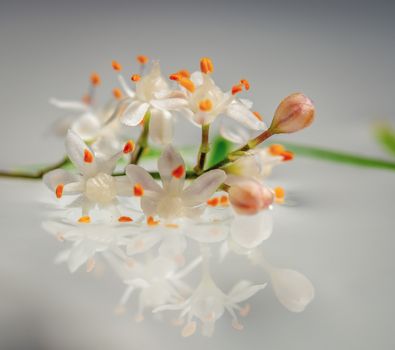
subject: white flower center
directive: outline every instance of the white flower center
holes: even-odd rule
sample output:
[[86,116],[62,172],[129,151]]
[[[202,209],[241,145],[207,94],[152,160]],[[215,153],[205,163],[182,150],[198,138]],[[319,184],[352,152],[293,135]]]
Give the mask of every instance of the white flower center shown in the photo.
[[85,193],[88,199],[94,202],[102,204],[106,204],[111,202],[115,198],[117,193],[116,189],[115,180],[111,175],[100,173],[94,177],[87,180]]
[[162,218],[167,219],[171,219],[183,216],[183,207],[181,198],[177,196],[172,196],[168,195],[166,196],[165,196],[159,201],[157,209],[158,215]]

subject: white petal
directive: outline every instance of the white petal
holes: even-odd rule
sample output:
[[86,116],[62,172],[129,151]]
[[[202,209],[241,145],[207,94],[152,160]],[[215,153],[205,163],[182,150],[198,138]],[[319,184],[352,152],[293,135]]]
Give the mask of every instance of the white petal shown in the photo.
[[127,247],[127,253],[128,255],[132,255],[144,252],[149,250],[150,249],[159,242],[162,238],[163,237],[159,234],[151,232],[147,232],[149,233],[142,234],[136,237],[131,240]]
[[148,190],[161,193],[162,189],[158,184],[145,169],[137,165],[131,164],[126,167],[126,174],[130,180],[131,184],[131,188],[133,188],[135,184],[140,184],[143,188],[144,190]]
[[252,283],[244,280],[239,282],[233,287],[229,293],[229,297],[230,297],[233,303],[239,303],[244,301],[248,299],[258,292],[260,290],[265,288],[267,284],[268,283],[257,285],[252,285]]
[[45,174],[43,178],[43,181],[49,189],[54,190],[55,190],[58,185],[61,184],[65,185],[73,182],[77,182],[80,178],[78,176],[67,171],[63,169],[56,169]]
[[121,122],[126,125],[131,126],[135,126],[139,124],[143,119],[148,110],[149,106],[149,104],[145,102],[135,101],[133,101],[124,111],[121,115]]
[[50,98],[49,103],[60,109],[64,109],[77,112],[79,111],[83,112],[89,110],[89,106],[79,101],[69,101],[59,100],[54,98]]
[[[163,240],[162,243],[159,248],[159,252],[161,256],[166,257],[172,259],[182,255],[187,247],[187,243],[185,238],[181,235],[174,232],[167,232],[167,234]],[[174,229],[168,229],[171,230],[176,230]]]
[[153,107],[164,110],[176,110],[187,106],[188,102],[184,99],[180,98],[168,98],[166,99],[159,99],[151,100],[150,102]]
[[82,193],[84,190],[84,185],[82,181],[77,181],[79,182],[74,182],[66,184],[63,189],[63,194],[69,195],[73,195]]
[[185,205],[189,206],[193,206],[201,204],[206,202],[210,197],[226,179],[226,175],[224,171],[219,169],[215,169],[207,172],[195,179],[192,184],[183,191],[182,198]]
[[202,243],[213,243],[223,241],[227,237],[229,230],[227,223],[208,223],[206,224],[200,224],[190,225],[186,233],[188,237]]
[[235,101],[228,106],[226,110],[226,114],[243,125],[245,125],[254,130],[262,130],[266,129],[265,123],[261,121],[243,104],[239,102]]
[[220,126],[220,132],[221,136],[228,140],[237,144],[245,144],[251,137],[251,132],[246,128],[237,123],[233,122],[230,126],[224,119]]
[[171,143],[173,136],[173,121],[170,112],[160,110],[156,109],[151,109],[150,130],[150,136],[153,142],[164,145]]
[[288,269],[274,269],[271,273],[272,284],[275,294],[282,305],[292,312],[300,312],[304,310],[307,305],[311,302],[314,297],[315,292],[312,284],[307,277],[300,273],[300,272]]
[[83,241],[73,247],[70,253],[68,264],[70,272],[73,273],[91,257],[95,252],[95,247],[92,243]]
[[87,140],[94,138],[99,132],[101,128],[101,123],[97,116],[91,112],[87,112],[82,115],[72,123],[71,128],[75,133],[79,135],[82,139]]
[[190,79],[195,85],[196,87],[199,86],[203,84],[203,76],[202,72],[198,71],[196,71],[192,73]]
[[146,216],[152,216],[157,214],[157,210],[158,202],[155,198],[147,197],[148,196],[143,196],[141,199],[140,205],[142,210]]
[[253,102],[251,100],[247,99],[240,98],[239,101],[243,104],[249,109],[251,109],[253,106]]
[[[89,176],[96,172],[96,161],[93,150],[74,132],[71,130],[69,130],[66,137],[66,150],[68,155],[70,159],[79,171],[84,175]],[[89,151],[93,156],[93,162],[89,163],[84,162],[84,154],[85,150]]]
[[117,194],[120,196],[131,196],[133,188],[129,179],[128,176],[119,176],[115,177],[115,183],[117,191]]
[[272,212],[269,208],[261,211],[254,215],[236,215],[235,219],[231,224],[231,236],[232,240],[243,248],[250,249],[255,248],[265,240],[269,238],[272,232],[273,228],[273,221]]
[[135,93],[129,86],[122,75],[120,73],[118,76],[118,80],[121,86],[125,93],[128,97],[133,98],[135,95]]
[[[174,187],[182,188],[184,181],[185,177],[185,164],[183,159],[179,153],[174,149],[172,145],[167,145],[165,148],[158,161],[158,169],[164,186],[168,186],[172,182],[174,183]],[[181,166],[184,168],[184,172],[182,178],[175,178],[172,174],[174,170]]]

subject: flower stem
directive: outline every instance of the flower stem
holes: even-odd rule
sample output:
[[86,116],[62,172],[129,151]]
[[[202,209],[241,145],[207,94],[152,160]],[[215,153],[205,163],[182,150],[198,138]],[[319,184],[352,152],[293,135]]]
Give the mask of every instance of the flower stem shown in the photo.
[[69,160],[67,156],[60,161],[51,165],[45,167],[35,172],[19,171],[0,171],[0,177],[16,178],[25,179],[40,179],[48,172],[55,169],[60,168],[69,163]]
[[210,126],[211,125],[207,124],[206,125],[202,125],[201,134],[201,143],[198,155],[197,164],[194,169],[194,171],[198,174],[202,173],[204,169],[207,154],[210,150],[209,139],[209,130]]
[[131,164],[138,164],[139,161],[145,149],[148,145],[149,126],[150,122],[150,118],[151,116],[150,111],[147,111],[147,112],[144,117],[144,124],[143,129],[140,135],[136,145],[136,149],[134,151],[132,155],[131,162]]

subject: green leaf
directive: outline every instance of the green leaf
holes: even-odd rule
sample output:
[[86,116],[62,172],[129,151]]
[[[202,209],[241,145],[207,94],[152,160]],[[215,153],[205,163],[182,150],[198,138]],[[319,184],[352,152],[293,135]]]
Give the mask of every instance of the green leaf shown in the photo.
[[326,149],[294,144],[286,142],[279,142],[297,155],[313,158],[354,165],[364,167],[368,167],[386,169],[395,171],[395,162],[392,162],[375,158],[361,156],[339,151],[328,150]]
[[221,161],[226,157],[233,147],[233,144],[229,141],[220,136],[217,136],[214,140],[211,146],[210,155],[210,157],[208,163],[208,167],[210,167],[215,164]]
[[380,144],[383,149],[393,156],[395,156],[395,130],[387,123],[381,123],[377,125],[376,125],[374,129],[375,133],[375,137],[376,141]]

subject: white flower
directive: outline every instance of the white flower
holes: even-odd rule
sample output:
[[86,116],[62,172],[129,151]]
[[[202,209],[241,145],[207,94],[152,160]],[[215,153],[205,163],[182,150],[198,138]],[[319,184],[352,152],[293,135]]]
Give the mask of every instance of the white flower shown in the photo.
[[167,144],[172,141],[173,133],[173,119],[171,111],[178,110],[187,104],[183,95],[180,91],[171,90],[167,82],[161,74],[159,62],[153,62],[153,66],[148,74],[142,77],[134,75],[136,87],[134,91],[129,87],[121,76],[120,81],[127,97],[121,101],[118,107],[118,114],[122,123],[129,126],[135,126],[141,123],[148,112],[150,115],[150,136],[153,141],[162,144]]
[[238,320],[236,312],[237,310],[242,316],[246,316],[249,311],[249,306],[243,308],[238,304],[243,302],[251,297],[260,290],[265,288],[266,284],[254,285],[248,281],[241,281],[234,286],[227,295],[217,286],[212,278],[208,268],[208,261],[203,260],[203,274],[202,279],[199,285],[188,299],[183,302],[169,304],[160,306],[153,310],[154,313],[167,310],[180,310],[179,320],[182,322],[186,315],[186,324],[183,328],[182,332],[182,336],[187,337],[192,335],[196,330],[196,324],[195,317],[202,322],[202,334],[205,336],[211,336],[215,328],[215,322],[223,316],[225,309],[229,312],[232,318],[232,326],[238,330],[244,329]]
[[244,88],[249,89],[249,84],[245,79],[241,80],[239,84],[233,87],[231,91],[224,92],[219,88],[208,74],[211,71],[203,70],[208,73],[194,72],[189,78],[179,73],[173,74],[171,78],[178,81],[181,86],[185,87],[185,93],[189,104],[185,110],[189,118],[195,123],[199,125],[204,125],[211,124],[218,116],[223,115],[228,116],[240,124],[252,130],[262,130],[266,129],[266,125],[249,109],[253,106],[249,101],[236,99],[236,94]]
[[[55,191],[57,198],[61,198],[64,195],[78,195],[78,197],[74,202],[73,206],[81,206],[82,210],[83,221],[89,221],[89,217],[86,217],[92,208],[96,205],[103,208],[115,208],[118,202],[116,197],[119,195],[127,196],[132,194],[132,189],[125,176],[116,177],[111,176],[117,161],[123,152],[119,152],[110,158],[104,158],[96,155],[93,151],[77,134],[70,130],[67,135],[66,140],[66,148],[68,156],[77,169],[78,175],[59,168],[44,175],[43,181],[51,190]],[[131,141],[124,147],[124,152],[129,152],[132,150]]]
[[110,252],[115,255],[124,259],[128,259],[124,252],[120,247],[125,246],[129,243],[128,237],[132,231],[130,225],[119,226],[100,224],[92,224],[88,225],[81,223],[73,224],[61,221],[45,221],[42,226],[46,231],[52,234],[60,241],[68,241],[73,243],[72,247],[61,252],[55,260],[58,263],[66,262],[71,273],[73,273],[84,264],[87,263],[87,272],[92,271],[95,266],[95,262],[94,257],[96,253]]
[[187,217],[192,218],[199,217],[206,207],[206,202],[209,198],[225,180],[226,176],[225,172],[218,169],[210,171],[200,176],[185,188],[185,164],[180,154],[176,152],[172,146],[168,145],[164,150],[158,161],[158,167],[163,187],[160,187],[145,169],[136,165],[128,165],[126,169],[126,173],[135,189],[135,194],[141,195],[141,207],[144,213],[148,217],[152,217],[156,215],[165,220],[170,222],[183,217]]
[[177,272],[177,266],[174,261],[164,257],[159,256],[145,263],[129,260],[127,265],[117,258],[113,256],[107,256],[111,265],[114,267],[127,287],[120,300],[117,310],[123,312],[126,304],[134,291],[140,290],[138,301],[138,309],[136,321],[141,321],[143,318],[144,309],[149,308],[154,308],[169,303],[177,302],[183,299],[183,294],[192,292],[190,287],[181,280],[184,277],[196,267],[201,261],[200,257],[191,262],[188,266]]

